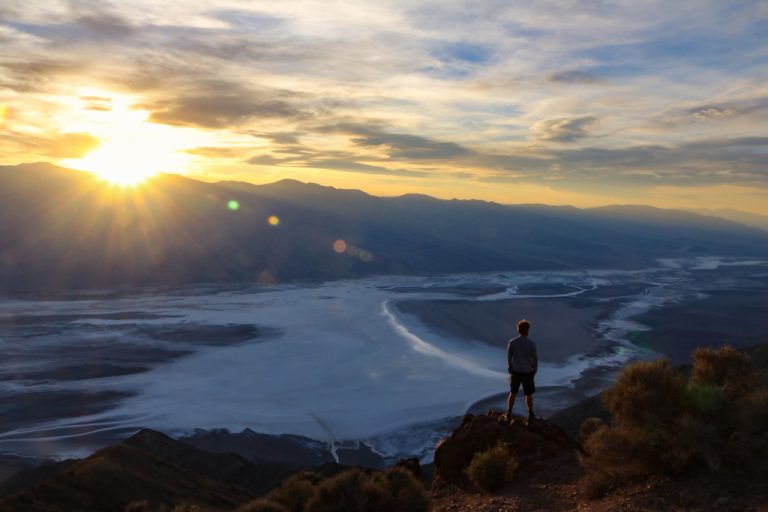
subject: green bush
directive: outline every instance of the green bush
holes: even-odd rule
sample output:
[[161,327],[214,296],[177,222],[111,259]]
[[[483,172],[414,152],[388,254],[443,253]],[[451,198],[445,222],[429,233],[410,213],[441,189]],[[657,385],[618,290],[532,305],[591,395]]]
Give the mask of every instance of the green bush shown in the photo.
[[727,405],[725,394],[722,388],[708,383],[692,381],[687,387],[686,392],[686,397],[689,410],[713,417],[721,415],[726,411]]
[[466,471],[469,478],[477,487],[488,492],[494,492],[499,489],[512,477],[518,466],[518,464],[510,454],[508,449],[504,444],[500,444],[488,450],[476,453]]
[[237,509],[237,512],[287,512],[287,509],[281,505],[267,499],[257,499],[246,504]]
[[675,418],[682,410],[684,401],[685,379],[671,367],[666,359],[649,362],[640,362],[626,368],[619,376],[615,384],[603,393],[603,401],[616,423],[635,426],[646,426],[660,428],[669,427]]
[[402,468],[392,468],[386,471],[373,473],[369,475],[358,469],[347,470],[333,477],[324,479],[322,475],[314,472],[302,472],[287,478],[280,488],[271,491],[263,498],[250,503],[240,508],[237,512],[390,512],[427,512],[429,508],[429,500],[423,484],[410,472]]
[[366,491],[368,495],[370,512],[389,512],[393,511],[404,512],[427,512],[429,508],[429,500],[423,485],[412,473],[403,468],[392,468],[382,473],[378,473],[371,476],[366,483]]
[[579,433],[579,438],[583,444],[593,435],[599,430],[607,428],[607,426],[603,420],[599,418],[595,417],[590,417],[583,421],[580,426]]
[[267,494],[266,499],[270,500],[281,505],[289,512],[303,512],[307,504],[314,496],[316,492],[316,485],[324,478],[319,473],[313,472],[302,472],[291,476],[285,480],[281,486]]
[[725,396],[730,399],[739,397],[750,392],[760,385],[760,379],[747,355],[736,350],[730,344],[717,349],[699,348],[693,353],[693,360],[692,381],[696,384],[703,384],[721,388]]
[[744,466],[760,457],[768,455],[768,390],[763,386],[748,357],[729,346],[716,349],[699,349],[694,352],[692,370],[688,377],[673,369],[666,360],[637,363],[625,369],[612,387],[603,393],[604,404],[613,417],[610,427],[594,419],[588,419],[581,426],[582,441],[587,456],[581,459],[587,472],[582,485],[585,495],[595,497],[619,481],[656,474],[673,474],[692,469],[704,469],[715,473],[726,467]]
[[316,493],[308,502],[306,508],[307,512],[367,512],[369,503],[369,497],[365,490],[366,476],[359,468],[345,471],[323,481],[317,486]]

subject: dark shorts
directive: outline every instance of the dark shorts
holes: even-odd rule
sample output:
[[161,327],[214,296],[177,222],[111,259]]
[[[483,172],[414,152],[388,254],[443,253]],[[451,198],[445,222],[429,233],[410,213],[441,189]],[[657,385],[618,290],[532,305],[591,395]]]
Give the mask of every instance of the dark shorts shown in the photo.
[[535,393],[534,373],[512,372],[509,378],[510,386],[510,393],[517,394],[522,383],[523,390],[525,395],[531,395]]

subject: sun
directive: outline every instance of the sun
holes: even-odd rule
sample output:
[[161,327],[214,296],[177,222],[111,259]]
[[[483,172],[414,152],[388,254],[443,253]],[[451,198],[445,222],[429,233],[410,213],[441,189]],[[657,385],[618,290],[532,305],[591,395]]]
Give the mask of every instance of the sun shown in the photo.
[[124,186],[135,186],[160,172],[180,172],[185,166],[188,160],[181,153],[149,139],[142,137],[133,137],[126,139],[106,140],[101,146],[84,157],[66,162],[73,167],[94,173],[102,179],[112,184]]
[[[63,160],[62,164],[68,167],[91,172],[111,184],[123,186],[136,186],[153,176],[162,172],[184,174],[191,162],[191,155],[183,151],[198,142],[194,133],[182,128],[153,123],[148,120],[149,112],[133,108],[136,99],[100,93],[99,97],[108,104],[108,108],[96,110],[79,110],[77,119],[68,119],[66,123],[70,130],[81,130],[93,134],[101,141],[97,148],[80,158]],[[89,98],[96,95],[91,92]]]

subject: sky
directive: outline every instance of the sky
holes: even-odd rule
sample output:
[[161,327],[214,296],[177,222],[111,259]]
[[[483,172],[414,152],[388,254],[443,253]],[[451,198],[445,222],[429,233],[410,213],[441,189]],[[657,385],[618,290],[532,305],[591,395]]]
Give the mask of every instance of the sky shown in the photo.
[[4,0],[0,5],[0,165],[44,161],[97,173],[109,179],[129,181],[157,172],[173,172],[208,181],[233,180],[265,183],[287,178],[384,195],[423,193],[443,198],[476,198],[508,203],[569,204],[582,207],[621,203],[680,208],[732,208],[768,215],[768,1],[676,0],[372,1],[294,0],[270,1],[134,0],[122,2]]

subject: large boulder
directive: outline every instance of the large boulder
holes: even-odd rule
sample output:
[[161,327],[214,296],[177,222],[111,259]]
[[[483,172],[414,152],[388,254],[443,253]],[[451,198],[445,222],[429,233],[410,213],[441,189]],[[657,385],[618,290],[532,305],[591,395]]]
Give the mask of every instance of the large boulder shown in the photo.
[[580,449],[580,445],[561,428],[540,418],[530,422],[518,416],[508,425],[504,420],[504,415],[496,411],[489,411],[482,415],[466,414],[460,426],[438,444],[435,453],[436,482],[453,484],[463,486],[468,482],[465,471],[475,455],[502,443],[507,445],[511,455],[518,462],[520,470],[530,472],[534,471],[546,461],[567,451],[572,452]]

